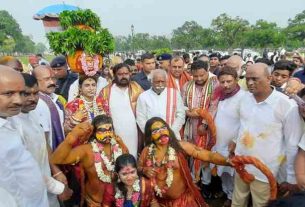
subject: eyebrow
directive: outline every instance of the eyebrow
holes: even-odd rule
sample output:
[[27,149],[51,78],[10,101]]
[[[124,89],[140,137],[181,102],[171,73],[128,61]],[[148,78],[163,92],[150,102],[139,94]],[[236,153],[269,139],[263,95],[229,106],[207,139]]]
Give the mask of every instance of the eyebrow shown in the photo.
[[0,93],[9,93],[7,92],[14,93],[19,93],[17,92],[21,93],[19,92],[23,93],[26,91],[24,90],[17,91],[15,90],[7,90]]

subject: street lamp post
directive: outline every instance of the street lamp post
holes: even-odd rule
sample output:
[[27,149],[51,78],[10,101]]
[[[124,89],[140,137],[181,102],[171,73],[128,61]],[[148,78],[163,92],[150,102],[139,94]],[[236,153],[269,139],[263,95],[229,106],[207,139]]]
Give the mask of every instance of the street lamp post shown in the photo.
[[134,45],[134,26],[132,23],[131,28],[131,32],[132,40],[131,44],[132,48],[132,52],[135,53],[134,48],[135,50]]

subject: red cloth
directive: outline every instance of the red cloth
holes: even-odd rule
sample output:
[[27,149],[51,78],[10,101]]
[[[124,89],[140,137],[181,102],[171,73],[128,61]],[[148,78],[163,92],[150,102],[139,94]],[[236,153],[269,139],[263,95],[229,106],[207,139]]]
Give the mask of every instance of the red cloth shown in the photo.
[[[191,197],[191,200],[196,201],[197,205],[196,206],[204,207],[208,207],[208,206],[205,202],[197,186],[193,183],[193,179],[190,172],[187,161],[182,153],[179,153],[178,155],[179,161],[182,177],[185,178],[185,183],[186,183],[188,188],[184,194],[182,195],[180,199],[182,199],[181,202],[190,201],[189,199],[186,199],[186,197]],[[190,202],[189,204],[185,205],[178,205],[179,207],[181,206],[181,207],[185,206],[190,207],[190,206],[195,207],[193,204],[192,206]]]

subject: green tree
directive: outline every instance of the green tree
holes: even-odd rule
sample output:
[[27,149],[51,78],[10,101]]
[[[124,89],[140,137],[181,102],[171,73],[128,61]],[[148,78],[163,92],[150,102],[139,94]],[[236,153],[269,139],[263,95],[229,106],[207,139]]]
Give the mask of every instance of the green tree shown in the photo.
[[276,23],[270,22],[268,22],[264,20],[258,20],[255,25],[252,25],[250,30],[246,31],[244,35],[244,42],[247,47],[258,48],[267,48],[265,47],[272,48],[277,48],[285,45],[286,40],[286,36],[280,31],[283,30],[279,28]]
[[16,45],[15,40],[13,38],[9,37],[10,38],[5,39],[2,44],[2,49],[1,49],[2,51],[0,52],[3,52],[7,54],[11,54],[13,52]]
[[294,48],[303,47],[305,46],[305,9],[304,11],[296,15],[293,19],[289,19],[287,28],[284,30],[286,35],[287,35],[287,46],[290,47]]
[[115,43],[116,49],[114,50],[119,51],[131,51],[132,49],[132,39],[130,35],[128,37],[122,36],[116,36],[115,39]]
[[47,49],[45,45],[46,44],[44,44],[40,42],[36,44],[35,47],[35,53],[39,53],[43,54]]
[[0,36],[0,46],[2,45],[4,40],[5,40],[9,37],[14,39],[17,45],[22,41],[22,36],[23,38],[22,32],[20,28],[18,23],[16,21],[8,12],[4,10],[0,10],[0,31],[1,29]]
[[170,39],[169,39],[165,36],[152,36],[150,39],[150,50],[155,50],[161,48],[169,48],[171,47],[171,43]]
[[241,41],[244,34],[249,28],[249,22],[237,16],[237,17],[233,18],[224,13],[212,20],[212,22],[211,26],[215,33],[215,38],[218,43],[218,46],[224,48],[240,47],[243,46]]
[[150,42],[150,35],[147,33],[136,33],[133,38],[132,43],[134,49],[137,50],[149,50],[151,49]]
[[22,41],[21,41],[19,46],[17,48],[17,44],[16,47],[16,51],[24,53],[31,53],[35,52],[35,44],[29,36],[23,36]]
[[197,22],[193,21],[186,21],[182,26],[178,28],[173,30],[172,43],[173,48],[179,49],[183,48],[187,50],[194,49],[200,49],[203,47],[202,42],[204,42],[203,37],[204,39],[204,31],[203,27],[198,24]]

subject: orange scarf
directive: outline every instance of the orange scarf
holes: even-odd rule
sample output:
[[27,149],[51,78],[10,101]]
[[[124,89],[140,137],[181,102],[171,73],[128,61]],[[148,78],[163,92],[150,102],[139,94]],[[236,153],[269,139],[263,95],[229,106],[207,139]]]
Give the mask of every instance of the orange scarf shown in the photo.
[[180,87],[180,91],[181,90],[185,83],[189,81],[190,80],[192,80],[192,77],[185,71],[184,71],[179,79],[179,87],[177,87],[175,79],[176,79],[176,78],[172,76],[170,72],[168,74],[168,82],[167,87],[170,88],[174,88],[178,90],[179,90]]

